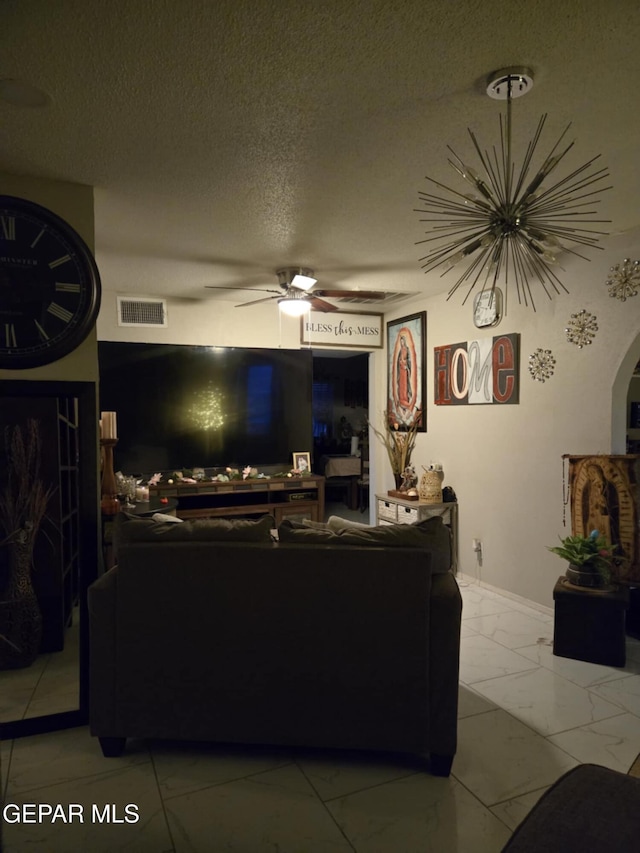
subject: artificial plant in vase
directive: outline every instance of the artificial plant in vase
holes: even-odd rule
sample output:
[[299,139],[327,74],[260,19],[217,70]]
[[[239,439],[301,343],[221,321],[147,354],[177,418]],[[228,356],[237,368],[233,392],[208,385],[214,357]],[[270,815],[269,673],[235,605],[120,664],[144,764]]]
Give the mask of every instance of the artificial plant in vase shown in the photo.
[[566,576],[570,583],[578,586],[593,587],[602,587],[609,583],[611,576],[611,570],[616,560],[614,552],[618,547],[608,542],[606,538],[597,530],[592,530],[588,537],[577,535],[565,537],[559,546],[547,546],[548,550],[568,561],[569,565],[566,570]]
[[407,429],[401,430],[398,422],[390,422],[387,413],[382,413],[386,428],[384,432],[377,429],[373,424],[369,423],[375,435],[384,445],[388,455],[397,488],[401,485],[403,472],[410,465],[411,457],[414,448],[422,411],[418,409],[412,425]]
[[7,578],[4,587],[0,592],[0,669],[29,666],[38,654],[42,630],[42,617],[32,581],[33,552],[36,537],[42,525],[53,489],[45,485],[40,477],[41,439],[37,421],[28,418],[24,429],[18,425],[5,429],[4,481],[0,483],[0,547],[6,556]]

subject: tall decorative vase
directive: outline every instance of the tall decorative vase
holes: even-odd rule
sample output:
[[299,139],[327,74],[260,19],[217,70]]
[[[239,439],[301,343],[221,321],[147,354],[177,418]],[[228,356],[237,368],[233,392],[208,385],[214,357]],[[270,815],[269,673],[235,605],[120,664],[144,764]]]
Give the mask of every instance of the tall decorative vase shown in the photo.
[[393,474],[395,482],[395,488],[397,491],[400,487],[402,483],[402,474],[397,472],[393,472]]
[[25,540],[8,543],[9,581],[4,598],[0,603],[0,669],[20,668],[30,666],[38,655],[42,633],[42,616],[31,579],[31,572],[33,553],[33,539],[29,537]]
[[120,502],[117,496],[118,489],[115,476],[114,467],[113,451],[119,439],[115,438],[100,438],[100,444],[102,449],[103,459],[103,464],[101,486],[101,511],[103,515],[116,515],[120,509]]

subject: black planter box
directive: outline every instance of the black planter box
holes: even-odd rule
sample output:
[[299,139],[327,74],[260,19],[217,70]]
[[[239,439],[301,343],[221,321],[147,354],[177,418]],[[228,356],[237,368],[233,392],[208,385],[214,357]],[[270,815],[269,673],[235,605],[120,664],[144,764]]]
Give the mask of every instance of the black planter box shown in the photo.
[[640,586],[631,585],[629,588],[629,608],[626,614],[626,631],[627,635],[640,640]]
[[554,637],[553,651],[554,655],[610,666],[623,667],[626,661],[625,636],[625,612],[629,604],[629,593],[627,587],[612,585],[605,589],[584,588],[570,584],[565,576],[561,576],[555,586],[553,596],[555,604]]

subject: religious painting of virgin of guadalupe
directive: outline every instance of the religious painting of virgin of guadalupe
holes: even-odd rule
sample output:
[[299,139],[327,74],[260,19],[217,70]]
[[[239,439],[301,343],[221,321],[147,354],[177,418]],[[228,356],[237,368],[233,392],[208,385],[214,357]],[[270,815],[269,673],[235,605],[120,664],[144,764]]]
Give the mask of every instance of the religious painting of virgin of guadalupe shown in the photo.
[[638,529],[640,494],[638,490],[640,479],[640,456],[631,454],[618,455],[562,456],[569,461],[569,489],[571,500],[572,535],[589,536],[592,530],[597,530],[609,541],[617,546],[616,555],[621,562],[613,568],[613,575],[617,582],[637,584],[640,580],[640,538]]
[[425,370],[426,352],[426,311],[413,315],[393,320],[387,323],[387,351],[388,369],[387,416],[390,424],[398,424],[398,429],[409,429],[417,422],[417,431],[426,433],[426,374]]

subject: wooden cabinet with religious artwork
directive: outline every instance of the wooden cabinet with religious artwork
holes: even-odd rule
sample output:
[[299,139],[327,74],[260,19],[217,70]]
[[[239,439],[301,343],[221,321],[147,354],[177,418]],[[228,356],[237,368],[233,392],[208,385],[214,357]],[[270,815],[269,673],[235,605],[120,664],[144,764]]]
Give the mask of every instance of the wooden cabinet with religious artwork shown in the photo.
[[640,538],[639,521],[640,455],[634,454],[562,456],[565,464],[568,460],[568,478],[572,534],[588,536],[592,530],[596,529],[619,548],[617,553],[623,560],[615,573],[615,579],[620,582],[634,584],[640,582]]

